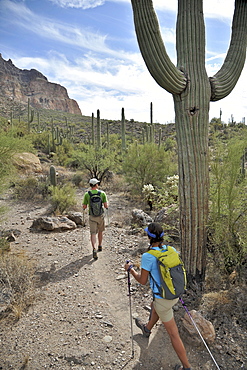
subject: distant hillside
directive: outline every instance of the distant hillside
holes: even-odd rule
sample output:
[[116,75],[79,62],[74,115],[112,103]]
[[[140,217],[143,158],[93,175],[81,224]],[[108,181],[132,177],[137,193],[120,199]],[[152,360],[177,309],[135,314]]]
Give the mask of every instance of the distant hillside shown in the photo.
[[3,59],[0,53],[0,114],[4,116],[9,115],[10,108],[15,112],[12,112],[21,114],[22,111],[26,109],[29,99],[31,107],[38,109],[46,109],[68,113],[77,114],[81,115],[81,111],[76,101],[69,98],[66,88],[58,84],[49,82],[45,76],[35,69],[27,70],[23,70],[18,68],[12,63],[11,58],[7,61]]

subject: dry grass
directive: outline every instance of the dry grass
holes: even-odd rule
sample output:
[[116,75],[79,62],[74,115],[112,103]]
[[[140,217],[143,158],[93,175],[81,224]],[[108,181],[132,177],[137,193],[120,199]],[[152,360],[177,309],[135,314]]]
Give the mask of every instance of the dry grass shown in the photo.
[[231,300],[229,296],[229,293],[230,292],[221,290],[221,291],[214,292],[210,292],[203,295],[202,302],[202,306],[212,310],[215,306],[216,307],[228,304],[232,301]]
[[27,259],[25,255],[11,255],[8,253],[0,255],[0,302],[4,307],[5,313],[9,311],[15,319],[19,319],[26,308],[32,304],[34,297],[34,267],[32,263]]

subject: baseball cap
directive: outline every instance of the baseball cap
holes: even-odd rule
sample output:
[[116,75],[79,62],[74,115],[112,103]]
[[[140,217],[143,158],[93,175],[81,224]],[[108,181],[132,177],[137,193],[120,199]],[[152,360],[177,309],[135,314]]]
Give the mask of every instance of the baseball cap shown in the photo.
[[100,181],[95,178],[91,178],[93,179],[90,179],[89,184],[93,185],[97,185],[95,184],[100,183]]

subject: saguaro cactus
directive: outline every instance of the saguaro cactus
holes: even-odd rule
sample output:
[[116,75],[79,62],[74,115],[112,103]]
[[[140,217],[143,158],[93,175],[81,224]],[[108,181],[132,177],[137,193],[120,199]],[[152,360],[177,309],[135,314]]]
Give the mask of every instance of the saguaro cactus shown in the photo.
[[121,115],[121,130],[122,146],[122,152],[124,153],[126,150],[126,126],[125,117],[124,108],[122,108]]
[[28,131],[30,134],[31,128],[31,123],[33,122],[34,116],[34,109],[33,111],[30,107],[30,98],[28,98]]
[[152,0],[132,0],[135,28],[141,53],[149,71],[158,84],[173,95],[176,119],[176,129],[178,146],[180,217],[181,252],[187,268],[189,277],[200,281],[204,281],[206,265],[206,243],[207,237],[206,230],[208,214],[208,193],[209,183],[208,160],[208,141],[209,107],[210,101],[217,101],[227,96],[233,89],[237,82],[243,68],[246,56],[246,48],[247,0],[235,0],[235,7],[232,26],[231,42],[224,62],[220,70],[211,79],[207,76],[205,65],[205,28],[203,14],[203,0],[178,0],[178,11],[176,31],[177,68],[171,61],[167,53],[160,33],[158,21],[153,7]]
[[52,186],[56,186],[57,183],[56,178],[56,170],[54,166],[50,166],[50,182]]
[[94,113],[92,113],[91,125],[92,135],[92,144],[94,147],[95,143],[95,137],[94,122]]
[[97,113],[97,138],[96,145],[97,145],[96,149],[100,149],[101,147],[101,124],[100,115],[100,111],[98,108]]

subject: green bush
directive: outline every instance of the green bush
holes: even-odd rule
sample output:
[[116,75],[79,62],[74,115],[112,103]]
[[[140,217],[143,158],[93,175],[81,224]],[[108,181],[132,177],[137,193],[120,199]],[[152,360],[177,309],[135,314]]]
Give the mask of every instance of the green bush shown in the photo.
[[162,187],[163,182],[165,181],[167,177],[175,174],[177,170],[177,164],[175,155],[170,151],[166,151],[153,143],[147,143],[143,145],[140,145],[134,142],[129,148],[124,159],[123,164],[123,168],[124,174],[127,180],[136,190],[136,192],[143,188],[144,184],[151,184],[155,187]]
[[53,207],[53,212],[57,214],[61,213],[62,215],[65,211],[69,211],[72,207],[76,205],[76,195],[75,188],[70,184],[64,184],[66,185],[56,186],[50,186],[51,195],[51,199],[50,200]]
[[216,141],[212,153],[210,177],[211,177],[210,198],[210,209],[209,230],[210,246],[218,262],[223,260],[223,267],[229,273],[235,270],[241,270],[244,261],[247,253],[247,180],[241,170],[242,160],[247,144],[246,135],[239,139],[232,139],[224,143]]
[[45,179],[39,180],[38,178],[34,177],[29,177],[21,179],[15,181],[15,186],[13,191],[16,199],[24,201],[29,201],[30,199],[35,200],[46,199],[48,195],[49,191],[47,182],[43,180]]
[[76,151],[75,150],[71,159],[71,163],[76,163],[76,168],[87,171],[90,178],[95,177],[99,179],[99,180],[103,180],[105,175],[110,168],[115,168],[115,156],[114,151],[107,148],[99,148],[96,150],[93,146],[89,145],[80,145]]
[[81,173],[77,173],[73,175],[72,179],[72,183],[77,187],[79,187],[81,183],[83,180],[83,175]]
[[9,251],[10,249],[10,243],[4,238],[0,238],[0,255],[4,253]]

